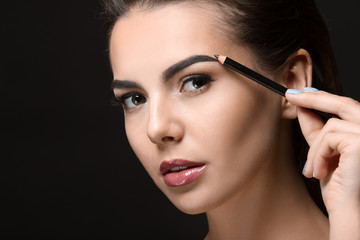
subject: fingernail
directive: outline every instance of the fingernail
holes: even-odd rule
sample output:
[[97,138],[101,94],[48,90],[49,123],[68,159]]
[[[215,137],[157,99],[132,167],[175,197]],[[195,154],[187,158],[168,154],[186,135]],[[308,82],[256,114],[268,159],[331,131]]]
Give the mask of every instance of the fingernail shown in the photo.
[[302,93],[302,91],[295,89],[287,89],[286,93],[294,95],[297,95]]
[[303,90],[313,92],[318,91],[318,89],[317,88],[309,87],[304,87]]
[[302,173],[304,175],[306,170],[307,162],[308,161],[306,161],[303,168]]

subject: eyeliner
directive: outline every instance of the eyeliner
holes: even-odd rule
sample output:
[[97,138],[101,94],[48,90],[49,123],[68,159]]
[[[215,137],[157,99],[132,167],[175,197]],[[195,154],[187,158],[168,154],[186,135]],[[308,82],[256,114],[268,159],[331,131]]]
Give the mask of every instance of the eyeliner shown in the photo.
[[215,58],[223,65],[228,67],[243,75],[252,80],[256,82],[285,97],[285,94],[287,90],[287,88],[264,76],[256,72],[237,62],[228,57],[220,55],[214,54]]

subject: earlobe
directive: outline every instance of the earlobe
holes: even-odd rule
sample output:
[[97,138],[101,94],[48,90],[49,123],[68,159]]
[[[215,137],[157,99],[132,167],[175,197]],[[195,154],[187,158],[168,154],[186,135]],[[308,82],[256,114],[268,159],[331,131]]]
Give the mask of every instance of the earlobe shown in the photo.
[[[312,62],[310,54],[304,49],[300,49],[289,57],[282,71],[283,75],[283,82],[287,88],[301,90],[305,87],[311,87],[312,83]],[[282,117],[286,119],[295,119],[297,116],[296,110],[296,106],[295,106],[290,103],[284,97],[283,102],[283,110]]]

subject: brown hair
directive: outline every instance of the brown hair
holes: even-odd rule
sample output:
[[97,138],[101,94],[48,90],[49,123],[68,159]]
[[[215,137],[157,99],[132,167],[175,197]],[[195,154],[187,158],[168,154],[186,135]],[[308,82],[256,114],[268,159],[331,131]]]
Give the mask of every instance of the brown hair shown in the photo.
[[[318,10],[314,0],[274,0],[270,1],[256,0],[187,0],[183,1],[173,0],[103,0],[105,14],[108,20],[110,32],[117,19],[127,14],[133,8],[146,10],[170,4],[187,2],[190,3],[203,3],[212,4],[218,7],[223,14],[222,19],[227,25],[226,29],[231,35],[235,37],[234,41],[237,41],[247,45],[260,62],[262,67],[267,70],[274,72],[279,70],[286,62],[289,57],[298,50],[302,48],[308,51],[312,58],[313,68],[313,87],[333,93],[341,95],[342,92],[335,60],[331,46],[329,34],[325,23]],[[300,174],[307,158],[307,154],[309,147],[301,132],[298,122],[293,120],[294,149],[296,156],[296,166]],[[311,196],[322,211],[327,214],[322,199],[318,180],[303,178]]]

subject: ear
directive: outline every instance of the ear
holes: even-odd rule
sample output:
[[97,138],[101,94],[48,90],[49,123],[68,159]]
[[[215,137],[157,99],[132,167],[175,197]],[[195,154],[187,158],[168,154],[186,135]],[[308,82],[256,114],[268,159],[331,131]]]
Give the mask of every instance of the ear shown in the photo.
[[[281,71],[283,84],[288,88],[301,90],[305,87],[310,87],[312,84],[312,71],[313,73],[312,64],[312,60],[310,55],[307,51],[303,49],[299,49],[299,50],[289,57]],[[297,116],[296,110],[296,106],[293,105],[286,100],[286,98],[283,98],[282,115],[283,119],[295,119]]]

